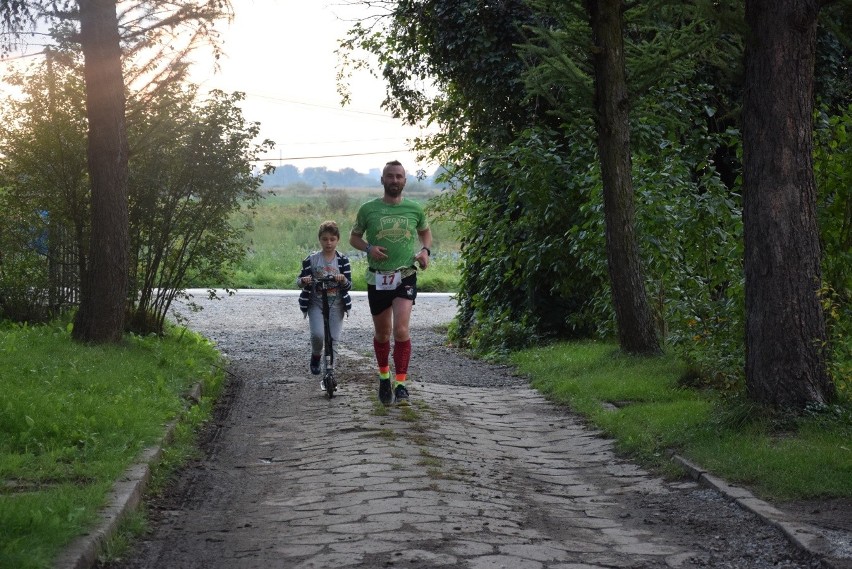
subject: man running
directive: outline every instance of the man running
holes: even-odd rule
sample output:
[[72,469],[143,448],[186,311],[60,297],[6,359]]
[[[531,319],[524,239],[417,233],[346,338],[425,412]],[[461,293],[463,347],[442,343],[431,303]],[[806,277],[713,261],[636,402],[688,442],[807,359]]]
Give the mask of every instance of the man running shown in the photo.
[[[416,299],[417,263],[423,270],[428,267],[432,237],[427,218],[420,204],[402,196],[406,181],[406,171],[399,161],[390,161],[384,167],[381,178],[384,191],[383,197],[366,202],[359,208],[349,241],[352,246],[367,253],[369,268],[366,276],[368,287],[368,300],[374,324],[374,349],[379,372],[379,399],[383,405],[389,405],[395,400],[401,403],[409,398],[406,383],[411,347],[409,327],[411,311]],[[390,337],[393,336],[394,379],[391,383],[389,359],[391,348]]]

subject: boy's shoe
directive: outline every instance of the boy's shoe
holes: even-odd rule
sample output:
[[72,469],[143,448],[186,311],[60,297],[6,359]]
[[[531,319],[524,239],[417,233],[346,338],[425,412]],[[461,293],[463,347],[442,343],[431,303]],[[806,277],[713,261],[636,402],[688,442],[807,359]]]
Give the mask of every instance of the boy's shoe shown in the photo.
[[391,404],[393,401],[393,393],[391,387],[391,383],[390,379],[380,379],[379,384],[379,399],[382,404],[386,406]]
[[400,403],[408,402],[409,395],[406,388],[403,384],[399,384],[396,388],[394,393],[396,401]]
[[310,370],[313,375],[320,375],[320,356],[313,356],[312,354],[310,362]]

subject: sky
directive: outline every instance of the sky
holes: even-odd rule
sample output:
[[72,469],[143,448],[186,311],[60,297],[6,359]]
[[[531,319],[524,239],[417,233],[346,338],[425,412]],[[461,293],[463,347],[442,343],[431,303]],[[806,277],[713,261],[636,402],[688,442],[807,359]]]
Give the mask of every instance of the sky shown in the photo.
[[205,88],[244,92],[243,113],[247,120],[260,122],[261,137],[274,140],[276,149],[267,156],[273,165],[290,164],[300,168],[323,166],[333,170],[349,167],[363,173],[398,158],[411,173],[422,167],[432,174],[434,165],[416,163],[414,153],[409,152],[407,139],[419,134],[419,130],[406,126],[390,116],[379,107],[385,93],[383,83],[365,71],[356,72],[352,80],[352,102],[341,108],[336,82],[338,62],[335,52],[353,17],[363,10],[341,4],[339,0],[233,0],[235,15],[233,23],[221,25],[224,55],[219,62],[220,69],[215,71],[211,61],[199,59],[194,68],[194,78]]
[[[351,102],[342,108],[337,88],[338,59],[335,52],[354,19],[368,14],[367,9],[353,0],[231,0],[235,14],[232,23],[220,22],[223,54],[216,65],[210,52],[199,50],[193,58],[192,79],[201,86],[202,91],[216,88],[227,92],[240,91],[246,94],[241,106],[246,120],[260,123],[260,139],[270,139],[276,143],[275,149],[263,157],[274,165],[290,164],[302,170],[308,167],[326,167],[331,170],[352,168],[362,173],[381,167],[389,160],[400,159],[411,174],[422,168],[432,174],[437,165],[417,163],[415,153],[408,151],[408,140],[423,133],[389,116],[380,106],[385,94],[384,82],[365,71],[355,71],[351,81]],[[24,56],[0,61],[0,75],[13,66],[26,65],[42,46],[30,45],[23,48]],[[18,91],[2,83],[0,95],[13,96]]]

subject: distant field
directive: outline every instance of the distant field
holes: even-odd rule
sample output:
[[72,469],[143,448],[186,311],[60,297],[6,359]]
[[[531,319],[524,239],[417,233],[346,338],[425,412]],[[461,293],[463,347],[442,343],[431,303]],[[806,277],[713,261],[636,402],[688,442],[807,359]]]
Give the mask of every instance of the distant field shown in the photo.
[[[319,225],[326,220],[335,220],[341,228],[340,252],[349,256],[353,264],[353,282],[356,290],[366,290],[363,274],[366,268],[363,252],[353,250],[348,243],[348,236],[358,207],[367,200],[381,196],[381,189],[310,189],[301,188],[275,188],[268,191],[252,218],[242,217],[234,222],[250,221],[252,228],[246,237],[247,255],[234,272],[234,281],[228,285],[235,288],[277,288],[292,289],[301,267],[301,261],[307,254],[318,249],[317,232]],[[433,222],[433,263],[427,271],[422,272],[418,278],[419,289],[423,291],[456,291],[458,286],[458,259],[459,243],[449,222]],[[411,192],[408,197],[422,202],[428,208],[428,199],[433,194],[422,192]],[[212,283],[194,283],[190,286],[212,286]]]

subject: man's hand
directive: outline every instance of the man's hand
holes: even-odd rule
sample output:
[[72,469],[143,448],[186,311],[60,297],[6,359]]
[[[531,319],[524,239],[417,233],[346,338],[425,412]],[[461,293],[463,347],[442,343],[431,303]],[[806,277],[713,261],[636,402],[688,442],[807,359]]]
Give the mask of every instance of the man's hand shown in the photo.
[[426,249],[422,249],[414,256],[414,260],[420,265],[421,269],[425,270],[428,266],[429,262],[429,255]]
[[382,246],[372,245],[367,256],[378,261],[382,261],[387,259],[386,248]]

